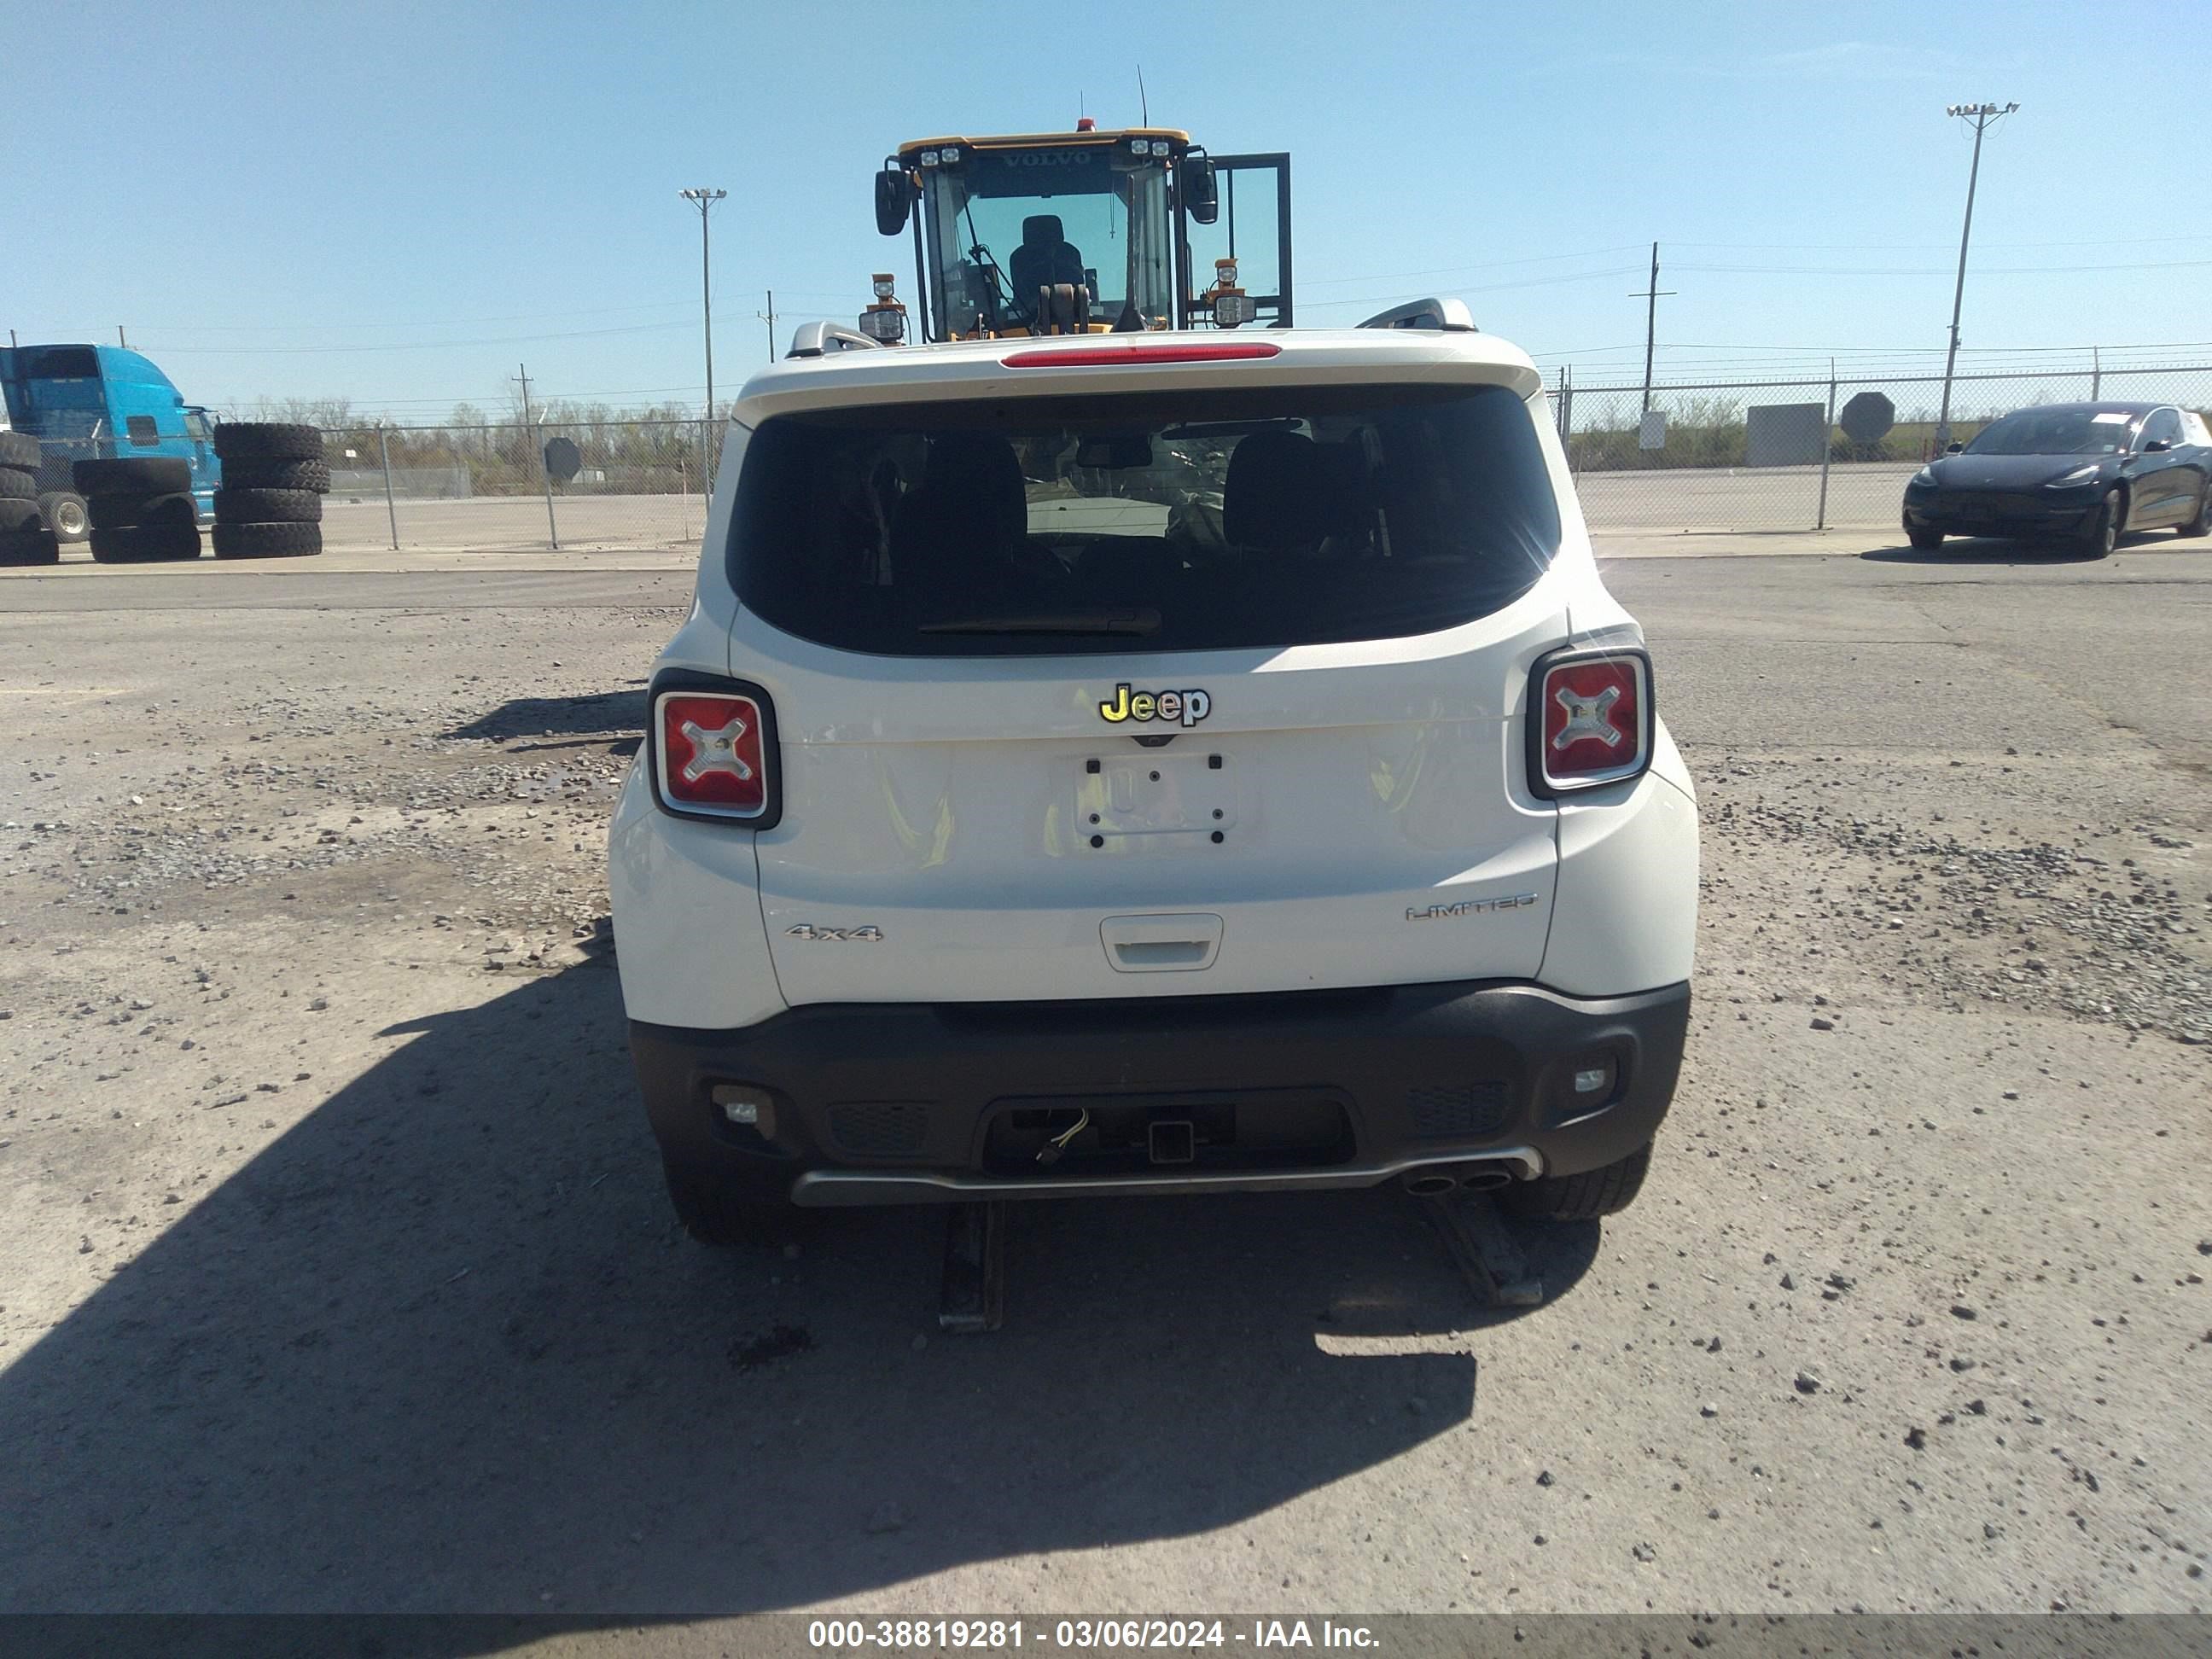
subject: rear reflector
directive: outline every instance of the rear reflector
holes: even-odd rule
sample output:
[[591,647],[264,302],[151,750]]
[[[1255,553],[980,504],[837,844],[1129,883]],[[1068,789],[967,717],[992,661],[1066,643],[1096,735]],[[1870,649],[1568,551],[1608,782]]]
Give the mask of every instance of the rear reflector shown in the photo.
[[1001,359],[1003,367],[1026,368],[1217,362],[1270,358],[1279,354],[1280,346],[1270,342],[1226,342],[1220,343],[1186,343],[1031,349],[1016,352]]
[[1639,650],[1563,653],[1539,662],[1533,678],[1530,781],[1538,794],[1552,796],[1618,782],[1638,775],[1649,767],[1651,747],[1650,672],[1648,658]]
[[765,813],[769,798],[769,761],[765,753],[763,719],[760,704],[750,696],[672,690],[657,698],[654,738],[656,744],[655,777],[664,805],[678,811],[735,818],[758,818]]

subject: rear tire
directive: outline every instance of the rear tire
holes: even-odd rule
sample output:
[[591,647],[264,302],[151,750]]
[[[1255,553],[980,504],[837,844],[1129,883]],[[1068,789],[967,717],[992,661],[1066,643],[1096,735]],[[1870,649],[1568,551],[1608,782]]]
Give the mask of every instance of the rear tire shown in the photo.
[[2106,492],[2091,521],[2081,534],[2079,548],[2092,557],[2100,558],[2109,556],[2116,549],[2124,518],[2124,499],[2119,490],[2112,489]]
[[331,483],[329,465],[321,459],[285,460],[241,458],[224,462],[222,482],[224,488],[312,491],[326,495]]
[[88,497],[108,495],[142,496],[189,492],[192,484],[190,464],[180,459],[167,457],[133,457],[80,460],[72,467],[72,479],[77,492]]
[[1648,1142],[1623,1159],[1581,1174],[1516,1183],[1499,1194],[1502,1206],[1528,1218],[1561,1222],[1589,1221],[1615,1214],[1627,1208],[1638,1195],[1648,1170],[1653,1146]]
[[33,434],[10,430],[0,430],[0,466],[37,472],[43,459],[41,443]]
[[90,539],[92,556],[97,562],[115,563],[197,560],[202,550],[197,524],[188,520],[181,523],[172,521],[132,526],[94,530]]
[[319,523],[323,516],[323,497],[313,489],[232,487],[227,485],[216,490],[214,496],[215,514],[218,522],[264,523]]
[[39,494],[36,474],[32,471],[9,467],[0,467],[0,500],[36,500]]
[[68,543],[82,542],[89,533],[90,520],[88,505],[85,498],[70,490],[49,491],[37,499],[45,524],[60,541]]
[[58,563],[60,556],[58,540],[50,529],[38,528],[0,534],[0,567],[17,567]]
[[2177,527],[2177,533],[2183,538],[2200,538],[2212,532],[2212,476],[2209,476],[2201,489],[2197,510],[2193,517]]
[[709,1246],[777,1245],[791,1241],[799,1233],[804,1213],[783,1198],[768,1196],[750,1186],[726,1180],[719,1181],[664,1157],[664,1171],[671,1203],[687,1234]]
[[302,556],[319,554],[324,549],[319,525],[289,522],[228,523],[218,520],[212,532],[213,548],[216,558],[254,558]]
[[216,426],[215,446],[217,456],[226,462],[234,459],[289,460],[321,460],[325,454],[322,432],[312,424],[224,422]]

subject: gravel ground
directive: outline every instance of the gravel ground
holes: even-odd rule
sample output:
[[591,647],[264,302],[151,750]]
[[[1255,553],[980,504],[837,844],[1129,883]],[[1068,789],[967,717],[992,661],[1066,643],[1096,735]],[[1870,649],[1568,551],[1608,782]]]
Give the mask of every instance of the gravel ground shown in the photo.
[[2211,1355],[2212,1103],[2212,686],[2202,666],[2212,558],[2161,537],[2098,565],[2008,555],[1629,560],[1609,576],[1654,639],[1661,703],[1698,778],[1708,836],[1698,997],[1683,1087],[1641,1203],[1622,1218],[1527,1240],[1550,1296],[1534,1310],[1479,1310],[1400,1194],[1051,1205],[1016,1212],[1006,1330],[952,1340],[933,1327],[939,1223],[902,1211],[844,1214],[795,1255],[704,1252],[673,1229],[630,1085],[605,917],[601,835],[651,659],[690,598],[674,570],[70,572],[0,579],[0,1608],[719,1612],[828,1606],[903,1612],[1299,1607],[1306,1610],[2182,1611],[2211,1607],[2212,1461],[2202,1432]]

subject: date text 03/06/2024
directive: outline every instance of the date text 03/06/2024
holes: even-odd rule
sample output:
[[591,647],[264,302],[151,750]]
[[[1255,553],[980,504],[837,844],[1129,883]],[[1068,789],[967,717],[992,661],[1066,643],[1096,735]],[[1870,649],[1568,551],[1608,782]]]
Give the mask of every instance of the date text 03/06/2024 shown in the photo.
[[1032,1647],[1054,1650],[1196,1650],[1238,1646],[1261,1650],[1313,1648],[1372,1650],[1378,1645],[1374,1633],[1365,1626],[1299,1619],[1252,1619],[1237,1624],[1218,1619],[1113,1618],[1050,1620],[939,1618],[933,1620],[818,1620],[809,1622],[809,1645],[831,1650],[1003,1650]]

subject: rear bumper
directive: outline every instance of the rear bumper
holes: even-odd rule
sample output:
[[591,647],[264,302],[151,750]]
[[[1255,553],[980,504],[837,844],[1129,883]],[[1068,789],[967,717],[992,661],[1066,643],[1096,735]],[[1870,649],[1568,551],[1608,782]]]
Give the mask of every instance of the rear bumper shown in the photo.
[[[1369,1186],[1431,1165],[1494,1159],[1521,1176],[1574,1174],[1616,1161],[1652,1138],[1669,1106],[1680,1061],[1690,1000],[1686,983],[1618,999],[1573,999],[1532,984],[1471,981],[1348,991],[1123,1001],[809,1006],[735,1031],[690,1030],[632,1022],[631,1043],[650,1121],[665,1156],[695,1176],[811,1206],[1063,1196],[1103,1192],[1257,1190]],[[765,1090],[769,1104],[760,1128],[730,1124],[712,1095],[724,1083]],[[1046,1164],[1035,1153],[1072,1128],[1066,1151]],[[1607,1073],[1597,1091],[1577,1094],[1577,1073]]]

